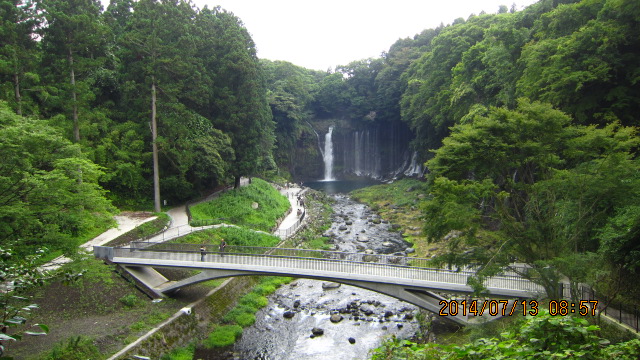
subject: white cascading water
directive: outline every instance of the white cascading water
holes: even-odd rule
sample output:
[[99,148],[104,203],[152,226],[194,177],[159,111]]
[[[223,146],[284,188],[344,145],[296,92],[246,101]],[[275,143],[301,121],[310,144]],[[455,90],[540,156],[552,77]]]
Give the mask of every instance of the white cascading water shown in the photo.
[[325,140],[323,157],[325,169],[324,170],[324,181],[330,181],[334,180],[332,173],[333,167],[333,151],[332,136],[333,126],[330,126],[328,132],[325,136]]
[[354,173],[358,176],[362,175],[361,166],[361,149],[359,132],[355,130],[354,135],[354,145],[355,143],[354,150]]

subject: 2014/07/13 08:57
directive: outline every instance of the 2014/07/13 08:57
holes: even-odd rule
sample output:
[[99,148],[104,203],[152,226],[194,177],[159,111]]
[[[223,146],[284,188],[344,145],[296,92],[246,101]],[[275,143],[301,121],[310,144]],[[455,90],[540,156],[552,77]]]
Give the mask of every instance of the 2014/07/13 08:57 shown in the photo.
[[[459,302],[455,300],[442,300],[438,303],[442,306],[438,315],[445,316],[456,316],[460,313],[464,316],[470,315],[481,316],[485,314],[485,310],[491,316],[510,316],[521,313],[516,310],[520,304],[522,310],[523,317],[528,314],[534,316],[538,314],[539,308],[539,302],[536,300],[524,300],[518,301],[500,300],[487,300],[483,301],[473,300],[464,300]],[[580,300],[578,303],[570,302],[566,300],[553,300],[549,302],[549,314],[553,316],[559,315],[563,316],[571,314],[577,314],[581,316],[595,315],[598,302],[597,300]]]

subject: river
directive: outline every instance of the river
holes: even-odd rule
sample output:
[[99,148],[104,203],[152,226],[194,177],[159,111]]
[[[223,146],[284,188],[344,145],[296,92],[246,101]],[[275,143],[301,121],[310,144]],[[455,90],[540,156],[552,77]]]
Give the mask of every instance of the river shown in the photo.
[[[415,306],[378,293],[355,287],[306,279],[299,279],[282,287],[269,297],[269,304],[256,314],[256,323],[245,330],[233,350],[233,359],[276,360],[298,360],[331,359],[338,360],[367,359],[371,349],[378,347],[386,337],[393,335],[403,338],[411,337],[419,328],[416,316],[418,310]],[[357,252],[369,252],[401,255],[409,245],[391,225],[381,219],[366,206],[356,202],[341,194],[334,194],[332,225],[325,235],[330,237],[333,248],[338,251]],[[313,329],[323,331],[323,335],[314,335]],[[285,314],[293,317],[286,319]]]

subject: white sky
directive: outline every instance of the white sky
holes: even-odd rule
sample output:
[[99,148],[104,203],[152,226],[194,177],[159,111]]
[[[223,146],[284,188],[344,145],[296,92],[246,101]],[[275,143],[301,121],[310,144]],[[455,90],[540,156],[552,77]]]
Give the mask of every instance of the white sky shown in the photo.
[[477,14],[484,10],[487,13],[497,13],[500,5],[506,5],[509,9],[515,1],[517,11],[539,0],[394,0],[390,1],[368,0],[193,0],[200,9],[207,5],[211,8],[217,5],[233,13],[241,19],[252,36],[258,51],[258,57],[273,60],[284,60],[309,69],[323,70],[370,57],[378,57],[400,38],[411,37],[425,29],[437,27],[440,23],[449,24],[459,17],[466,19],[472,14]]

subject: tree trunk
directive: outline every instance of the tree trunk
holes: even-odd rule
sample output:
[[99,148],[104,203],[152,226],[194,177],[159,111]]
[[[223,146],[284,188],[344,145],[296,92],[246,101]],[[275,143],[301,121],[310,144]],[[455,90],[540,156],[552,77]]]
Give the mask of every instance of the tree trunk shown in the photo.
[[70,81],[72,89],[71,88],[72,96],[72,103],[73,129],[75,142],[80,142],[80,135],[78,115],[77,97],[76,90],[76,85],[74,69],[74,61],[72,53],[72,50],[69,50],[68,56],[68,60],[70,68]]
[[151,93],[151,117],[152,139],[153,165],[153,172],[154,194],[154,209],[156,213],[161,211],[159,180],[159,175],[158,152],[156,141],[157,137],[156,109],[156,93],[155,78],[152,78]]
[[235,176],[234,187],[234,189],[236,189],[240,188],[241,184],[240,181],[241,183],[241,176]]
[[15,94],[15,98],[17,106],[16,108],[16,112],[18,115],[22,115],[22,108],[21,99],[20,88],[19,77],[18,73],[14,73],[14,81],[15,91],[14,89]]

